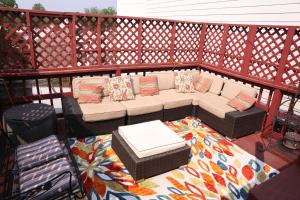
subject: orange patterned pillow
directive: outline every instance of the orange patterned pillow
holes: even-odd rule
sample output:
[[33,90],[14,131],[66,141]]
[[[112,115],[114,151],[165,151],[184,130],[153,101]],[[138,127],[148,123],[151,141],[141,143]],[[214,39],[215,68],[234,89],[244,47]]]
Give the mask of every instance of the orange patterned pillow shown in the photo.
[[194,87],[193,80],[193,76],[190,74],[178,74],[178,72],[175,78],[175,86],[176,92],[183,93],[191,93],[195,92]]
[[240,92],[236,97],[230,100],[227,104],[232,107],[242,112],[248,109],[254,105],[256,101],[256,99],[242,92]]
[[140,92],[141,96],[150,96],[159,94],[158,81],[158,80],[157,76],[147,76],[145,77],[141,77],[139,78],[140,88]]
[[101,103],[101,98],[103,90],[102,86],[96,84],[86,83],[83,83],[79,84],[79,90],[78,103]]
[[133,91],[131,80],[130,76],[123,76],[125,77],[119,76],[115,76],[117,77],[110,78],[109,81],[108,88],[109,86],[109,91],[110,99],[114,101],[123,101],[135,99],[135,97]]
[[211,79],[200,76],[198,76],[194,81],[194,86],[195,90],[199,91],[197,92],[205,93],[209,90],[213,82],[213,80]]

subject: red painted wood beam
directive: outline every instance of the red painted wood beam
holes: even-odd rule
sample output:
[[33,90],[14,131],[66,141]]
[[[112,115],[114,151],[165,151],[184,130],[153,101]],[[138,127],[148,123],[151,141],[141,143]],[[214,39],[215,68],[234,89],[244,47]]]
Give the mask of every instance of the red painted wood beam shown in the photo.
[[249,26],[248,38],[246,43],[245,54],[244,52],[243,62],[241,70],[241,74],[245,75],[243,76],[248,76],[249,70],[249,64],[251,60],[252,52],[254,44],[254,43],[256,36],[256,31],[257,27],[256,25],[253,25]]
[[218,67],[221,68],[223,67],[223,64],[225,56],[226,49],[227,39],[229,30],[229,26],[227,23],[225,26],[224,24],[223,35],[221,42],[221,48],[219,54],[220,55],[218,63]]
[[[274,93],[270,107],[262,134],[263,138],[271,134],[273,130],[272,129],[274,121],[274,117],[278,114],[278,111],[280,107],[283,95],[282,91],[278,89],[275,89]],[[282,79],[283,74],[285,70],[285,66],[290,49],[290,46],[292,42],[295,31],[295,27],[289,27],[284,45],[277,72],[274,83],[277,85],[281,85]]]

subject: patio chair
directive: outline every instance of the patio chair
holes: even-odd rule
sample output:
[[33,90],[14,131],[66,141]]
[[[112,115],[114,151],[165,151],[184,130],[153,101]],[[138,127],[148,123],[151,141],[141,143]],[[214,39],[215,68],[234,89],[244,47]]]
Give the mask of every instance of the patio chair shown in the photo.
[[37,141],[29,144],[21,145],[17,146],[15,155],[17,166],[17,170],[22,171],[32,168],[51,161],[59,158],[64,156],[64,154],[63,150],[59,141],[55,135],[52,135]]
[[[11,170],[5,170],[9,172],[5,178],[8,185],[6,187],[6,193],[2,199],[57,199],[70,198],[68,199],[77,198],[82,198],[84,191],[79,176],[78,169],[74,166],[73,161],[69,154],[64,151],[56,136],[52,135],[29,144],[20,145],[13,149],[14,153],[14,165]],[[79,192],[82,194],[78,197]],[[66,148],[68,152],[68,148]]]
[[74,195],[75,189],[78,184],[78,181],[67,159],[65,157],[52,161],[48,163],[31,169],[26,171],[20,172],[15,178],[19,183],[17,189],[12,192],[12,195],[6,199],[34,199],[38,200],[47,199],[62,199],[67,197],[71,200]]

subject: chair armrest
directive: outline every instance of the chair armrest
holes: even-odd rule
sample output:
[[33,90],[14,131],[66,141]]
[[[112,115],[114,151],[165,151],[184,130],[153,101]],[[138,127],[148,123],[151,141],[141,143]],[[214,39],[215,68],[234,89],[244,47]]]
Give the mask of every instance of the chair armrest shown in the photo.
[[82,115],[82,112],[79,105],[77,101],[74,97],[63,97],[62,100],[62,106],[63,112],[65,116],[68,115]]
[[64,118],[65,124],[69,131],[68,133],[70,138],[71,137],[84,137],[84,134],[87,134],[91,132],[88,123],[83,121],[82,116],[83,118],[83,114],[78,103],[76,99],[72,97],[63,97],[62,100],[62,107]]

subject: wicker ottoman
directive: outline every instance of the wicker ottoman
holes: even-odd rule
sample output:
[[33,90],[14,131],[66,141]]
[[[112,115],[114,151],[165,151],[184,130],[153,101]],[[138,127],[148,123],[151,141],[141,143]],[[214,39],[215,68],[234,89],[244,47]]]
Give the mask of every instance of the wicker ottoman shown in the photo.
[[183,147],[163,153],[155,155],[142,158],[138,158],[131,148],[128,145],[118,132],[119,131],[114,131],[112,135],[112,147],[113,149],[125,166],[130,173],[134,180],[138,180],[147,178],[164,173],[171,170],[175,169],[182,165],[184,165],[188,163],[190,151],[190,148],[187,144]]

